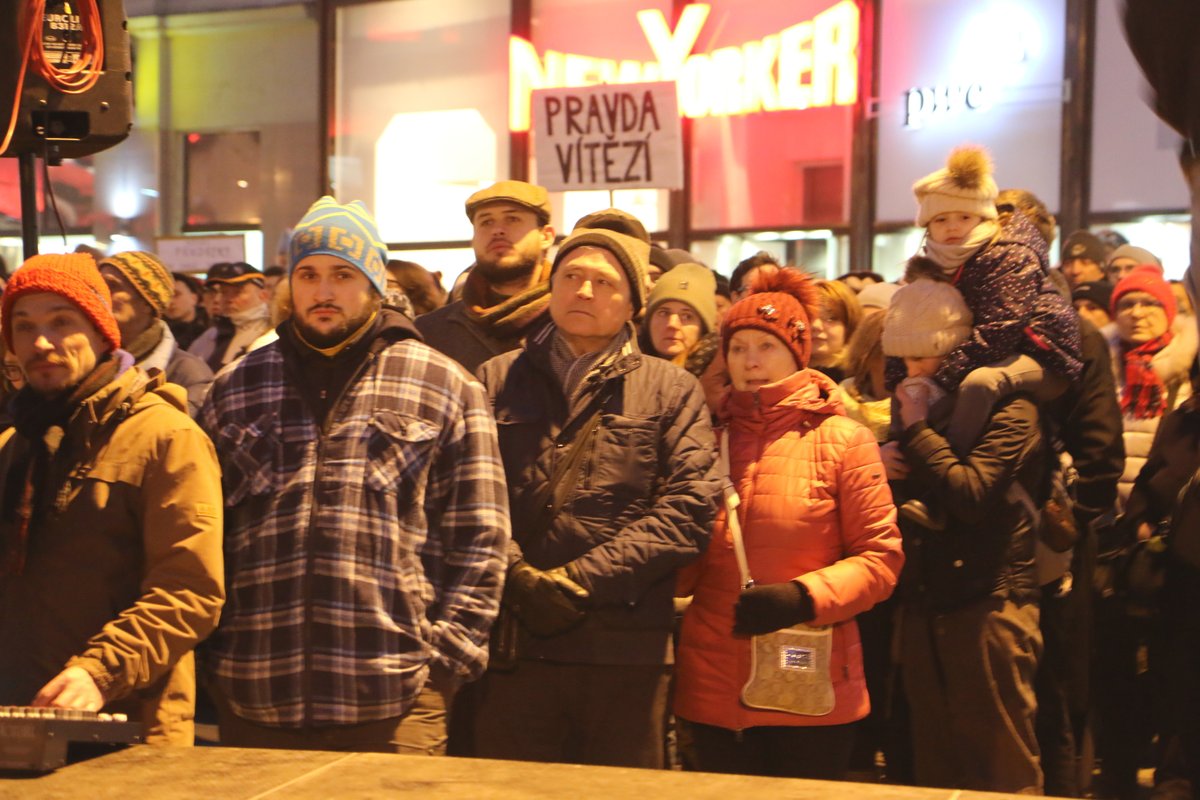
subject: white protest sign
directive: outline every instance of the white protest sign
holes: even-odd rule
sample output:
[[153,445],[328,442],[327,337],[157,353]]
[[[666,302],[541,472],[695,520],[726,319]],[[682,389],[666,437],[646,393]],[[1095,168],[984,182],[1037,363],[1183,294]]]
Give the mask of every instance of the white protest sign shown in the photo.
[[648,83],[534,90],[532,96],[537,182],[552,191],[654,188],[678,189],[683,187],[682,137],[675,82]]
[[156,253],[162,262],[174,272],[205,272],[215,263],[245,261],[245,237],[234,235],[211,236],[161,237],[156,240]]

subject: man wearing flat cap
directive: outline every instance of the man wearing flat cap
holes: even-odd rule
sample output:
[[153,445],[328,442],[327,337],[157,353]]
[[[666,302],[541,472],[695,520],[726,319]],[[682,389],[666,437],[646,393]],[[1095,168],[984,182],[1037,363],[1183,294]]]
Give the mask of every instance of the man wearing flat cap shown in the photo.
[[545,257],[556,236],[550,221],[549,197],[546,188],[521,181],[505,180],[472,194],[466,202],[466,213],[473,226],[472,244],[476,261],[464,284],[461,299],[419,318],[416,323],[426,342],[474,372],[485,360],[518,347],[523,336],[544,322],[548,303],[550,263]]
[[270,329],[269,295],[262,272],[246,262],[227,262],[215,264],[208,272],[205,288],[216,292],[215,325],[199,337],[189,348],[189,352],[203,359],[214,373],[244,356],[256,340]]
[[[702,390],[693,375],[664,360],[641,355],[631,320],[645,303],[649,243],[608,229],[576,229],[559,247],[550,281],[549,322],[525,339],[522,348],[490,360],[479,371],[492,400],[508,485],[513,533],[503,602],[511,615],[496,625],[497,660],[480,688],[475,745],[480,757],[661,768],[673,623],[673,593],[676,570],[697,558],[707,541],[721,487],[714,462],[714,440]],[[500,645],[515,642],[515,652]]]

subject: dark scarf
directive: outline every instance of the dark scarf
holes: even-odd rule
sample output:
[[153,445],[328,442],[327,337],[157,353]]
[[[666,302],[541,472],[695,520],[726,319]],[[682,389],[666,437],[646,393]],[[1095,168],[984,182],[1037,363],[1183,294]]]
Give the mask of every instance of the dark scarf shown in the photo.
[[141,363],[161,342],[164,336],[163,327],[156,318],[150,325],[130,342],[122,342],[123,348],[133,356],[135,363]]
[[557,329],[553,332],[549,356],[549,361],[552,371],[558,379],[566,397],[571,404],[575,403],[577,391],[584,378],[595,368],[613,361],[629,339],[629,328],[625,325],[603,349],[577,357]]
[[470,318],[489,330],[492,335],[498,338],[509,338],[517,335],[547,310],[549,303],[549,278],[552,266],[550,262],[544,260],[536,270],[527,289],[513,296],[506,298],[496,295],[477,267],[470,272],[464,284],[462,297],[465,310]]
[[236,331],[236,327],[233,321],[227,317],[219,316],[215,318],[214,326],[217,331],[215,346],[206,363],[214,374],[223,367],[223,358]]
[[290,320],[279,326],[281,353],[291,381],[313,414],[319,425],[323,425],[334,405],[371,354],[391,340],[381,337],[393,315],[399,316],[399,312],[385,309],[372,317],[372,321],[356,331],[341,344],[345,346],[322,350],[308,343]]
[[1172,341],[1173,333],[1169,330],[1161,336],[1137,346],[1127,349],[1122,345],[1124,364],[1124,384],[1122,388],[1121,403],[1122,412],[1136,419],[1153,419],[1162,416],[1167,410],[1167,390],[1151,365],[1152,357]]
[[60,448],[69,421],[82,402],[103,388],[119,374],[123,362],[114,354],[106,358],[74,389],[49,398],[35,392],[28,385],[14,397],[13,414],[15,433],[30,442],[30,447],[12,463],[4,489],[4,520],[16,524],[4,527],[7,532],[0,544],[0,575],[21,575],[25,566],[30,530],[35,518],[40,518],[44,510],[46,474],[51,460]]
[[703,335],[687,356],[683,364],[684,369],[698,378],[702,377],[715,358],[721,346],[721,338],[718,332]]

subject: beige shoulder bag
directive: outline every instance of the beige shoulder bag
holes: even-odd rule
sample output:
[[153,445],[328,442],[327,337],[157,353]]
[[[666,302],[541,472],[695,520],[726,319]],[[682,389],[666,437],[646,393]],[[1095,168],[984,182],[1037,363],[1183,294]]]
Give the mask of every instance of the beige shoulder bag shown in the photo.
[[[834,708],[835,698],[831,675],[832,626],[813,627],[802,624],[767,634],[752,636],[751,676],[741,691],[741,701],[748,707],[812,716],[828,715]],[[741,501],[731,481],[724,492],[728,528],[731,534],[743,588],[750,588],[755,584],[750,574],[737,509]],[[729,435],[727,430],[722,433],[720,458],[725,474],[729,475]]]

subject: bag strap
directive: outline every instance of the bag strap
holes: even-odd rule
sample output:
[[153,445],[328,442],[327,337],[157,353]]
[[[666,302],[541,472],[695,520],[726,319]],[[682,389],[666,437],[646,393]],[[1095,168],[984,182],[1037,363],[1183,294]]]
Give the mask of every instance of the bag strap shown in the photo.
[[533,532],[541,533],[548,529],[550,525],[570,496],[582,467],[587,444],[594,435],[599,425],[607,394],[596,397],[592,414],[580,425],[568,451],[558,462],[545,487],[537,497],[535,506],[538,510]]
[[754,584],[749,570],[739,518],[737,511],[741,501],[733,484],[730,471],[729,448],[729,432],[727,427],[722,431],[719,454],[719,464],[721,471],[728,479],[722,494],[727,514],[726,523],[731,535],[741,581],[744,588],[751,588]]

